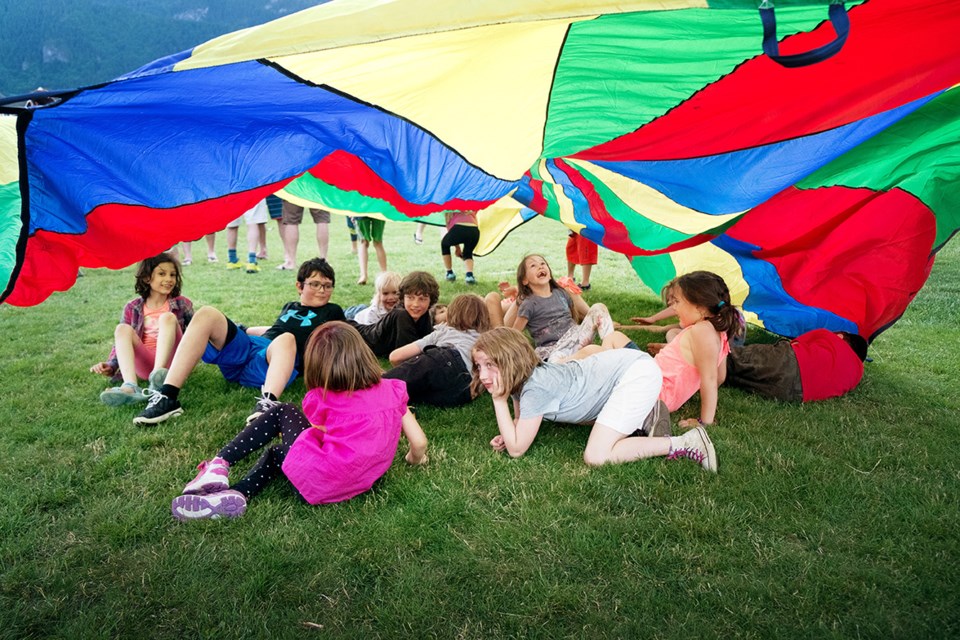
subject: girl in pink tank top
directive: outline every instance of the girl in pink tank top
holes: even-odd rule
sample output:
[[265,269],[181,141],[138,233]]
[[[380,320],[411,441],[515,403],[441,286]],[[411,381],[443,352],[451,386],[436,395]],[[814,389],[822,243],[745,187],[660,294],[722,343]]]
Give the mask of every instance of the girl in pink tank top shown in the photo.
[[739,335],[743,329],[739,313],[731,304],[729,291],[723,279],[711,272],[695,271],[676,278],[662,289],[664,300],[677,314],[682,330],[655,356],[663,374],[663,383],[660,398],[673,413],[699,390],[701,398],[700,417],[681,420],[678,425],[683,428],[711,424],[715,421],[719,385],[723,382],[726,372],[726,357],[729,352],[729,340]]

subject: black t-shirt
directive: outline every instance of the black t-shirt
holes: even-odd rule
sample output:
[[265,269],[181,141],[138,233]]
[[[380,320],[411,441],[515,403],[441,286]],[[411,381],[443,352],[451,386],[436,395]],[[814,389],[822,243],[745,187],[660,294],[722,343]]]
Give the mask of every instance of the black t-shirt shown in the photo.
[[361,334],[365,341],[378,357],[388,357],[391,351],[411,343],[431,333],[433,328],[429,313],[425,313],[416,322],[401,305],[398,305],[373,325],[360,325],[354,322],[350,322]]
[[336,320],[345,320],[344,312],[339,305],[332,303],[317,307],[306,306],[297,301],[286,303],[274,324],[264,333],[264,337],[271,340],[284,333],[292,333],[296,339],[297,363],[302,363],[304,350],[308,339],[313,330],[326,322]]

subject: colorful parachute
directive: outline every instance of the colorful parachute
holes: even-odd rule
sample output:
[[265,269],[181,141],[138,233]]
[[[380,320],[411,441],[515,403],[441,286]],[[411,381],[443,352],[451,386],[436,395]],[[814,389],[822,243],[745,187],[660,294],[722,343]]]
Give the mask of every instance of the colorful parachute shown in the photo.
[[[552,218],[628,258],[638,275],[654,290],[677,273],[705,267],[723,275],[753,320],[784,336],[819,327],[856,331],[869,338],[897,319],[927,278],[935,253],[960,226],[960,14],[952,0],[868,0],[844,11],[819,1],[798,1],[776,11],[778,41],[768,32],[764,48],[785,57],[778,62],[762,52],[763,27],[754,2],[680,0],[491,0],[440,4],[424,0],[337,0],[273,22],[225,36],[146,66],[110,83],[58,95],[52,104],[31,109],[2,106],[0,120],[0,288],[10,304],[32,305],[73,284],[79,266],[120,268],[184,240],[217,230],[269,192],[340,211],[371,213],[391,219],[435,218],[441,211],[465,208],[481,210],[484,249],[491,251],[510,229],[537,214]],[[832,46],[833,57],[804,66],[790,66],[791,55]]]

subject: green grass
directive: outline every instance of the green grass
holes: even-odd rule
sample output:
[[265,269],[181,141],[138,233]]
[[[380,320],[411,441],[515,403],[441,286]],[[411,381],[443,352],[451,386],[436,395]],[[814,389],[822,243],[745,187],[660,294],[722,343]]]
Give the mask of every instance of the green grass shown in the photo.
[[[86,371],[109,351],[113,327],[132,291],[133,271],[88,270],[73,289],[31,309],[0,307],[0,541],[0,638],[367,637],[559,637],[946,638],[960,635],[960,446],[960,328],[960,252],[954,243],[943,252],[928,284],[900,322],[874,342],[864,382],[846,398],[803,406],[781,404],[723,388],[713,435],[720,461],[720,475],[707,475],[691,464],[650,461],[588,470],[580,460],[588,429],[558,425],[545,428],[525,457],[513,461],[488,449],[496,428],[489,397],[454,411],[420,407],[419,418],[430,439],[431,462],[426,468],[409,468],[400,459],[372,491],[346,503],[319,508],[300,504],[283,485],[268,488],[239,520],[180,524],[169,516],[169,503],[194,473],[193,467],[233,436],[254,403],[254,392],[227,383],[209,366],[198,367],[181,394],[186,414],[150,430],[131,425],[136,408],[109,409],[96,400],[106,381]],[[270,227],[271,256],[263,273],[250,275],[199,262],[185,269],[185,292],[197,305],[214,304],[247,325],[270,323],[283,302],[295,298],[292,274],[274,271],[280,245]],[[562,276],[564,229],[536,220],[512,235],[492,256],[476,260],[480,293],[511,277],[525,251],[542,251]],[[616,320],[653,312],[659,304],[619,256],[603,251],[587,300],[607,302]],[[423,247],[412,244],[412,225],[389,224],[386,238],[391,268],[402,272],[421,267],[440,275],[439,231],[430,227]],[[368,300],[372,287],[358,287],[345,229],[334,223],[331,259],[339,275],[334,300],[344,306]],[[458,283],[441,285],[443,300],[466,289],[460,270]],[[300,258],[311,255],[312,225],[305,223]],[[305,389],[298,381],[284,397],[299,401]],[[696,400],[680,411],[681,417],[697,415]]]

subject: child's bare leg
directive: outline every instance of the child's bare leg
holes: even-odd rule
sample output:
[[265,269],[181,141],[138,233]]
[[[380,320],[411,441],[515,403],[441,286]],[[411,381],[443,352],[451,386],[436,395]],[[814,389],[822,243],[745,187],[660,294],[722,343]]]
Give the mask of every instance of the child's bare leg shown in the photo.
[[670,445],[671,441],[669,437],[628,437],[618,431],[597,422],[591,431],[584,453],[584,462],[591,466],[597,466],[608,463],[623,463],[651,457],[666,456],[670,451]]
[[376,253],[378,264],[381,273],[387,270],[387,255],[384,247],[382,242],[373,241],[373,245]]
[[590,276],[592,269],[592,265],[587,264],[585,265],[581,265],[582,274],[581,281],[581,286],[589,286],[590,282]]
[[268,347],[266,353],[268,367],[265,381],[262,387],[262,391],[273,394],[276,398],[280,397],[286,386],[294,369],[296,356],[296,342],[293,334],[284,333],[274,339]]
[[[484,301],[489,314],[492,327],[503,326],[504,314],[505,311],[502,305],[505,301],[498,292],[490,292],[485,296]],[[449,256],[444,256],[446,264],[450,262]]]
[[173,354],[178,328],[178,324],[176,316],[170,312],[166,312],[160,316],[155,358],[153,366],[154,370],[167,367]]
[[115,349],[119,367],[124,383],[135,385],[139,382],[136,374],[135,345],[139,345],[140,341],[139,337],[130,325],[121,323],[116,326],[115,333]]
[[203,354],[208,342],[218,349],[222,349],[225,344],[228,326],[226,316],[215,307],[202,307],[194,316],[187,328],[175,353],[165,380],[165,384],[181,388]]
[[361,238],[358,248],[359,278],[357,284],[366,284],[368,275],[368,261],[369,241]]

